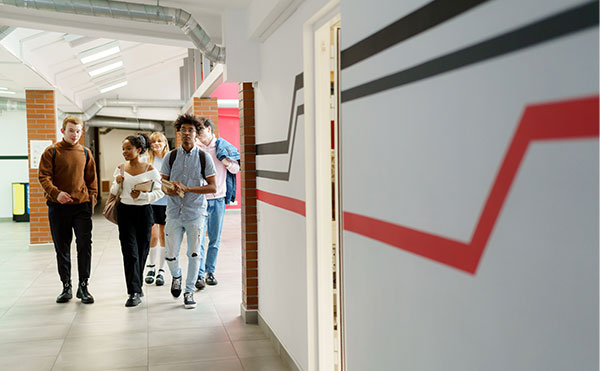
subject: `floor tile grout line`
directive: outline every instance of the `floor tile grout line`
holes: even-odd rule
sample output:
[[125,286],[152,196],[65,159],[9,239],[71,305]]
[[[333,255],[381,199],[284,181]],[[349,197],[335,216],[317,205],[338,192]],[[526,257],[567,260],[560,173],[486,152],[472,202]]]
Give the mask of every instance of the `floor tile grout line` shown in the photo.
[[209,296],[211,302],[224,329],[227,337],[230,343],[242,368],[242,370],[246,370],[246,369],[237,350],[234,345],[228,330],[226,326],[224,324],[222,316],[216,308],[216,306],[212,296]]

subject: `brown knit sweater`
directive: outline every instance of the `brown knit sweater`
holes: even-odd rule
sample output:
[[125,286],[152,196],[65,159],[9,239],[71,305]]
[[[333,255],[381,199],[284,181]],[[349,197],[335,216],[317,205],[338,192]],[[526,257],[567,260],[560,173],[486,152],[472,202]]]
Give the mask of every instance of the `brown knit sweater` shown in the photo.
[[49,201],[58,202],[57,197],[61,191],[67,192],[73,199],[73,204],[79,204],[88,202],[92,202],[93,207],[96,203],[97,187],[96,166],[93,156],[87,148],[89,157],[87,165],[83,146],[79,144],[72,145],[63,140],[55,144],[56,152],[54,160],[52,146],[47,147],[40,159],[38,175],[39,180],[45,192],[45,196]]

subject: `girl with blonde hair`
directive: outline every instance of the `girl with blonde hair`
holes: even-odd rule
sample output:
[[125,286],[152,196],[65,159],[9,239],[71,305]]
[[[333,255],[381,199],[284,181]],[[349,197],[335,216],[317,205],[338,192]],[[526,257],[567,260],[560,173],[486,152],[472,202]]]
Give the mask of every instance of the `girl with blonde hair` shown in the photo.
[[[146,284],[151,284],[156,283],[157,286],[162,286],[165,281],[164,277],[166,260],[165,241],[164,231],[166,220],[166,213],[167,197],[166,195],[159,200],[151,204],[154,216],[154,223],[152,230],[148,263],[147,267],[148,271],[145,280]],[[150,136],[150,150],[148,154],[148,161],[156,169],[161,170],[163,159],[169,151],[169,147],[167,139],[163,133],[159,132],[153,132]]]

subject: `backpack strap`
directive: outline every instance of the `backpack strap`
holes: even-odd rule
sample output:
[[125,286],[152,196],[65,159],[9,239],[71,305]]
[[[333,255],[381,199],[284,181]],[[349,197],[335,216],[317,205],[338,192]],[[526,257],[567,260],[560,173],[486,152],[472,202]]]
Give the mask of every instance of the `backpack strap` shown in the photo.
[[86,161],[85,163],[85,167],[86,169],[89,161],[89,155],[87,147],[83,146],[82,145],[83,149],[84,153],[85,153],[85,157]]
[[205,152],[202,150],[198,148],[200,161],[201,165],[201,172],[202,178],[206,180],[205,171],[206,161]]
[[171,169],[172,167],[174,162],[177,156],[177,148],[176,148],[172,150],[171,150],[169,154],[169,165]]
[[54,144],[52,144],[52,167],[54,171],[55,165],[56,149]]

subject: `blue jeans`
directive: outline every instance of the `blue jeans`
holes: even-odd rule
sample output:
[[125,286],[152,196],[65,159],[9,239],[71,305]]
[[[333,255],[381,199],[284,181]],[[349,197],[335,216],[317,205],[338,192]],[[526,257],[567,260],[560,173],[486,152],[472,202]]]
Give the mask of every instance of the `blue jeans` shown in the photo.
[[187,274],[185,284],[185,292],[194,292],[196,279],[202,256],[204,255],[201,240],[204,234],[204,225],[206,217],[202,217],[188,221],[183,221],[179,219],[167,218],[165,229],[166,257],[167,264],[173,277],[182,277],[182,271],[178,259],[184,233],[186,233],[188,247],[187,251],[188,265]]
[[205,240],[203,237],[201,244],[202,244],[201,251],[207,254],[203,254],[198,272],[198,276],[204,277],[205,273],[214,273],[216,264],[221,235],[225,212],[225,199],[221,198],[207,200],[208,204],[207,208],[208,218],[208,222],[207,231],[209,243],[208,244],[208,249],[205,249]]

